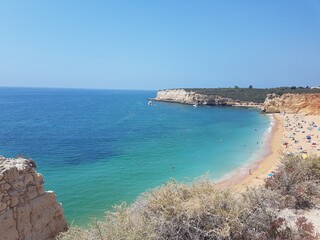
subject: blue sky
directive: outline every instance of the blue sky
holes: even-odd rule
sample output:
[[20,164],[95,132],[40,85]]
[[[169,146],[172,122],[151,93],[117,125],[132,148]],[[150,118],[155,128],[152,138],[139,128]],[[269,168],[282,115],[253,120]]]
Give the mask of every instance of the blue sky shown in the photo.
[[183,87],[247,87],[251,84],[255,87],[260,87],[320,85],[320,0],[230,1],[226,0],[194,1],[185,0],[159,1],[82,1],[78,0],[30,1],[2,0],[0,4],[0,86],[57,87],[122,89],[157,89]]

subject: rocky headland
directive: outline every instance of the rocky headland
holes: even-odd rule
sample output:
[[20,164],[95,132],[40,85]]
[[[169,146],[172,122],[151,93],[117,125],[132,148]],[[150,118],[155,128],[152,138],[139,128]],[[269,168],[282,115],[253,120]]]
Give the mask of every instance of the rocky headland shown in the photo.
[[[177,103],[193,105],[223,106],[242,107],[251,107],[260,108],[262,113],[278,113],[282,112],[299,114],[320,115],[320,93],[298,93],[296,94],[288,93],[280,95],[275,93],[267,94],[264,97],[264,102],[259,102],[254,100],[250,101],[245,101],[237,99],[237,97],[226,97],[218,95],[210,94],[203,94],[192,91],[187,91],[184,89],[171,89],[167,90],[159,90],[156,97],[151,100],[157,101]],[[258,90],[256,95],[262,95]],[[257,91],[255,90],[249,90],[252,91]]]
[[10,158],[0,157],[0,228],[1,232],[0,237],[1,240],[41,240],[54,239],[56,235],[63,231],[67,230],[67,225],[61,204],[57,202],[55,194],[51,191],[45,191],[43,187],[44,181],[42,175],[35,171],[35,164],[32,160],[28,160],[23,158]]
[[254,102],[242,101],[241,100],[224,97],[217,95],[210,95],[202,94],[191,91],[187,91],[183,89],[171,89],[167,90],[159,90],[156,97],[151,100],[166,102],[169,102],[187,104],[192,105],[196,104],[199,105],[230,106],[234,106],[255,107],[260,107],[260,104]]

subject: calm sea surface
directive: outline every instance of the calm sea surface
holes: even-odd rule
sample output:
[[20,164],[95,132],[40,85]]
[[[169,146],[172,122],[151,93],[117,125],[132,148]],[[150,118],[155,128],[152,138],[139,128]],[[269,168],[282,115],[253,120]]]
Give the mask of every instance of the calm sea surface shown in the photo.
[[57,89],[0,88],[0,154],[9,157],[21,154],[35,160],[38,166],[37,170],[44,175],[46,189],[55,191],[58,199],[63,205],[69,223],[74,219],[76,224],[86,224],[90,217],[100,217],[115,204],[125,201],[132,202],[142,192],[160,185],[172,178],[187,182],[206,173],[213,179],[218,179],[249,161],[261,146],[260,142],[269,126],[269,119],[255,110],[241,109],[226,107],[194,107],[185,105],[165,103],[157,103],[153,106],[147,106],[147,98],[155,96],[155,91],[84,90]]

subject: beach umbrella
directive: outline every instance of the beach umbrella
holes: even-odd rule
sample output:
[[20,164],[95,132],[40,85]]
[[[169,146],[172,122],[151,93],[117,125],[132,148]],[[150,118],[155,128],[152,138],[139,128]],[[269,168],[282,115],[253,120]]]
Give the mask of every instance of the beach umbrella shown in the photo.
[[320,132],[320,127],[318,129]]
[[306,154],[302,154],[302,158],[305,159],[309,158],[308,157],[308,155]]
[[306,138],[310,140],[311,138],[311,136],[309,134]]

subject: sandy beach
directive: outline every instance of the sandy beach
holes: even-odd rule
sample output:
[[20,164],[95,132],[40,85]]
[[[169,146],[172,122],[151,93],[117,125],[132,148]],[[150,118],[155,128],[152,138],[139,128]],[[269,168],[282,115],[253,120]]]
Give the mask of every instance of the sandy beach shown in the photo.
[[284,154],[300,154],[305,158],[312,155],[320,156],[320,116],[316,115],[311,116],[307,116],[295,114],[278,114],[273,114],[274,120],[274,125],[266,145],[268,149],[267,154],[259,161],[248,166],[248,173],[240,175],[240,176],[236,174],[232,177],[219,183],[220,185],[232,187],[239,191],[243,191],[248,187],[257,186],[255,185],[263,184],[268,175],[277,170],[279,162]]

